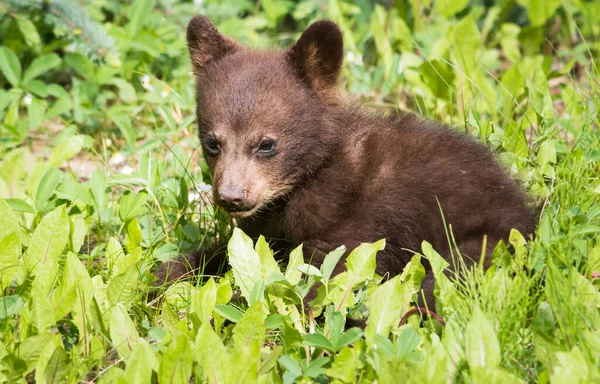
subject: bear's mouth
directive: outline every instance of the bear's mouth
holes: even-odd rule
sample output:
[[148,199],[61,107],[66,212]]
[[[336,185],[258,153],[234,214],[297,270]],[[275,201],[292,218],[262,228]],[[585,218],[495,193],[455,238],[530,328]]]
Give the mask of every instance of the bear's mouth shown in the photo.
[[246,218],[253,215],[257,210],[258,210],[256,206],[251,208],[245,208],[233,209],[231,208],[226,210],[227,214],[235,218]]

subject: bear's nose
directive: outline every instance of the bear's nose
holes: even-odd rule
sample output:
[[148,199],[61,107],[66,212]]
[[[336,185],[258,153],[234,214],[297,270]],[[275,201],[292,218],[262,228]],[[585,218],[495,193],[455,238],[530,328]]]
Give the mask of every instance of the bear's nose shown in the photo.
[[237,210],[242,209],[245,202],[245,193],[243,188],[235,187],[228,187],[220,189],[218,194],[219,200],[219,205],[228,210],[232,209]]

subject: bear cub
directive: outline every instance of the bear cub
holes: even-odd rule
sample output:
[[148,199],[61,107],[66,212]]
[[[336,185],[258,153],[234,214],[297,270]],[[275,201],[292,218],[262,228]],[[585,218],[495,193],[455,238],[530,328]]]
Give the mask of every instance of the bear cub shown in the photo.
[[[507,239],[512,227],[527,235],[534,231],[534,214],[519,186],[510,179],[489,149],[469,136],[452,130],[441,123],[423,120],[410,114],[398,114],[390,118],[375,117],[343,103],[337,88],[343,57],[343,36],[335,23],[326,20],[314,22],[286,52],[249,50],[219,33],[207,17],[197,16],[189,22],[187,40],[197,84],[197,120],[202,148],[213,177],[214,201],[236,220],[239,227],[252,237],[262,234],[290,248],[303,243],[305,261],[319,267],[328,252],[343,244],[350,250],[362,243],[386,238],[386,248],[377,255],[377,274],[398,275],[425,239],[439,252],[449,260],[450,251],[444,224],[451,225],[456,243],[466,260],[479,259],[487,235],[487,260],[498,241]],[[429,271],[423,285],[427,302],[433,304],[433,277]],[[334,273],[342,272],[345,264],[341,260]]]

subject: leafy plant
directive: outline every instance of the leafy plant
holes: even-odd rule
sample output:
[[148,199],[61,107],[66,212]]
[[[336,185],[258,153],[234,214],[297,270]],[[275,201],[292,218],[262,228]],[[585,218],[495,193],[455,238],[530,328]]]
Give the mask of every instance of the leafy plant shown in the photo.
[[[8,0],[0,4],[0,357],[0,382],[323,382],[432,382],[557,382],[598,382],[598,290],[600,271],[600,138],[597,125],[600,96],[598,69],[600,7],[595,1],[343,1],[186,1],[172,0],[26,1]],[[255,47],[288,46],[311,21],[327,16],[340,25],[346,42],[345,86],[371,108],[388,107],[414,111],[452,124],[495,148],[503,164],[540,205],[540,224],[532,240],[514,231],[507,244],[498,244],[487,272],[478,267],[465,271],[460,279],[444,274],[447,263],[426,242],[400,275],[387,280],[375,274],[377,252],[385,246],[384,240],[348,251],[342,246],[329,254],[320,268],[305,264],[300,246],[277,262],[264,237],[254,243],[210,202],[211,182],[194,133],[194,91],[183,33],[191,14],[209,14],[223,33]],[[183,254],[228,243],[221,253],[233,270],[221,276],[201,276],[166,287],[155,287],[154,266]],[[423,257],[430,264],[435,277],[439,322],[432,318],[409,317],[424,274]],[[337,262],[346,262],[346,273],[331,276]],[[305,302],[311,289],[318,293],[310,303]]]

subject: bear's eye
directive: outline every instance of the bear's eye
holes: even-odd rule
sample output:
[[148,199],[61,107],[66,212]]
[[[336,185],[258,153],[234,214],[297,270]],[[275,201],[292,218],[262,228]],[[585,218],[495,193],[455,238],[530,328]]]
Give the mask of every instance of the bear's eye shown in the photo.
[[263,156],[271,156],[275,154],[276,148],[276,141],[270,138],[263,138],[259,144],[258,147],[258,153]]
[[214,136],[208,136],[203,142],[203,144],[204,148],[208,155],[213,156],[217,156],[220,154],[221,150],[219,142]]

